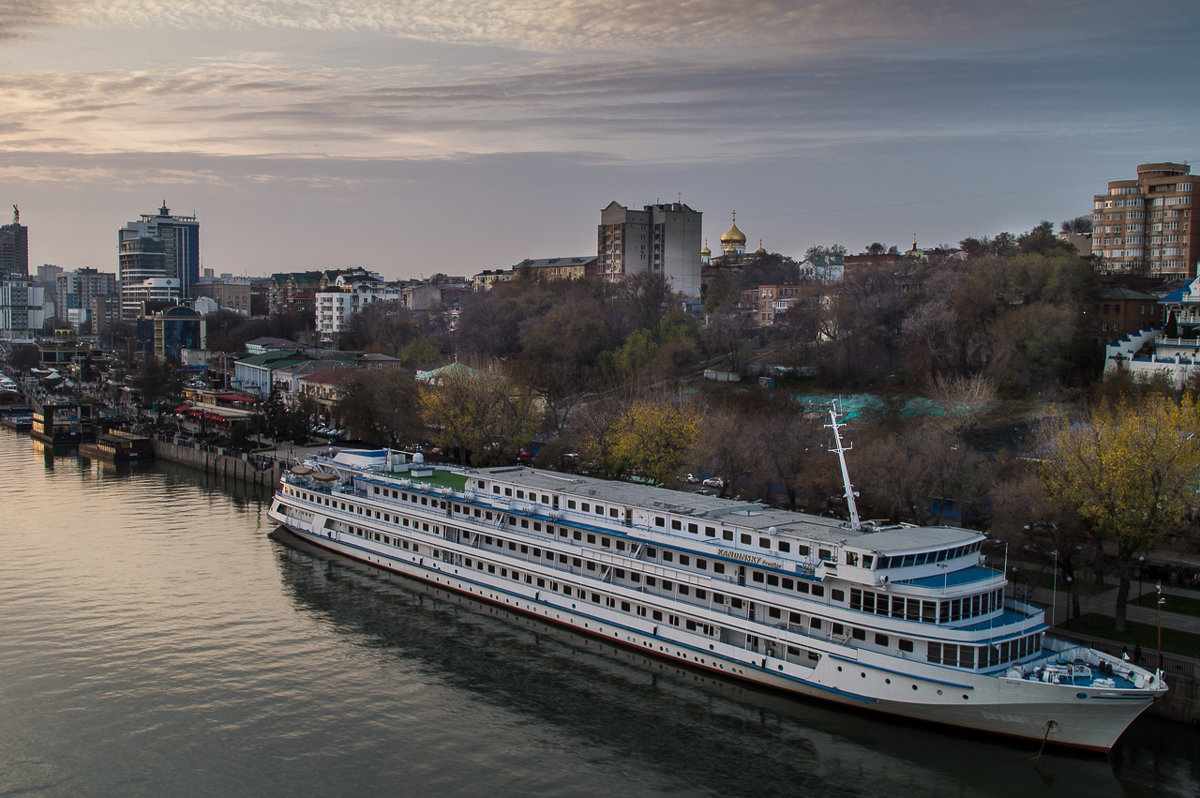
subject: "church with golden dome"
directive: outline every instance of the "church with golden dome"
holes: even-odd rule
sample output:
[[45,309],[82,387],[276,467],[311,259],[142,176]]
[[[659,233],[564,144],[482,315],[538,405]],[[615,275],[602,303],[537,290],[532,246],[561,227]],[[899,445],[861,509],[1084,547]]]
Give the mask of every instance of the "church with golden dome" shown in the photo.
[[[704,247],[700,252],[702,266],[721,266],[732,267],[740,264],[747,258],[747,236],[737,225],[736,212],[731,212],[731,223],[729,229],[724,232],[720,238],[720,254],[715,257],[706,240]],[[759,246],[751,255],[764,257],[767,253],[760,238]]]

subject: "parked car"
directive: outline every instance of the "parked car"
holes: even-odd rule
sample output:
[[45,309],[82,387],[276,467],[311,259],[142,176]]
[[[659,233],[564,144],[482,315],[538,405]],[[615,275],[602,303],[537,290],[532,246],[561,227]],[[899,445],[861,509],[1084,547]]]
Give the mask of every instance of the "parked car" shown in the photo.
[[703,480],[703,486],[710,488],[723,488],[725,483],[722,478],[718,476],[714,476]]

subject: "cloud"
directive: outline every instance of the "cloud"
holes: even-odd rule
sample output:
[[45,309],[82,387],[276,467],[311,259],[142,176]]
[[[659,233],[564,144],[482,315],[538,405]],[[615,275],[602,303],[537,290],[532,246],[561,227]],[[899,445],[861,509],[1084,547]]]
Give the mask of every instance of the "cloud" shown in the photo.
[[[537,52],[619,51],[658,52],[710,51],[721,54],[802,47],[811,51],[854,48],[877,49],[889,42],[909,46],[937,41],[1028,40],[1063,35],[1086,41],[1102,29],[1122,30],[1122,16],[1138,13],[1118,3],[1092,3],[1082,7],[1073,0],[1010,0],[1004,3],[974,3],[961,0],[750,0],[684,0],[670,4],[655,0],[631,0],[617,5],[608,0],[403,0],[213,0],[200,3],[181,3],[176,0],[43,0],[33,12],[20,0],[5,0],[0,9],[1,30],[18,31],[49,23],[90,28],[264,29],[373,34],[442,43],[489,44]],[[1192,0],[1169,0],[1186,14]]]

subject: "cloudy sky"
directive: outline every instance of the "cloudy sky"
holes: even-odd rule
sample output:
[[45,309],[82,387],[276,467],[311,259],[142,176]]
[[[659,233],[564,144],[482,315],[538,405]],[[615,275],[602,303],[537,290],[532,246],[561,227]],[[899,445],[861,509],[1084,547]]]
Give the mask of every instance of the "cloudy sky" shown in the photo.
[[30,233],[31,262],[116,271],[116,228],[165,201],[173,212],[199,216],[203,266],[240,274],[360,264],[392,278],[501,268],[527,258],[593,254],[600,209],[613,200],[634,206],[677,198],[704,212],[705,235],[714,246],[733,212],[753,245],[796,256],[814,243],[841,243],[854,253],[872,242],[933,245],[1090,213],[1090,197],[1112,179],[1132,177],[1138,162],[1200,158],[1200,3],[1195,0],[659,0],[156,0],[0,0],[0,208],[17,203]]

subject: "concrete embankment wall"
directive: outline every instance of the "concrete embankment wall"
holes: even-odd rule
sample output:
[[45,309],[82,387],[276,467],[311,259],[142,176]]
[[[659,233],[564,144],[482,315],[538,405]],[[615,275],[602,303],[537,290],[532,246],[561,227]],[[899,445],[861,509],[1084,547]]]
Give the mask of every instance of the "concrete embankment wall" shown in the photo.
[[[1200,723],[1200,660],[1164,653],[1162,657],[1162,667],[1164,671],[1164,679],[1169,689],[1168,694],[1150,708],[1149,713],[1193,724]],[[1056,629],[1055,635],[1119,656],[1123,648],[1121,644],[1106,640],[1071,634]],[[1151,670],[1155,668],[1156,652],[1152,650],[1143,650],[1140,665]]]
[[195,443],[179,443],[154,439],[153,444],[155,457],[164,460],[192,467],[223,478],[237,480],[252,485],[272,487],[278,483],[286,464],[273,458],[257,455],[230,453],[226,450]]

